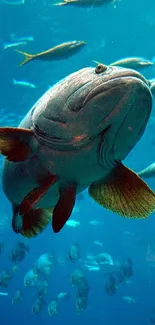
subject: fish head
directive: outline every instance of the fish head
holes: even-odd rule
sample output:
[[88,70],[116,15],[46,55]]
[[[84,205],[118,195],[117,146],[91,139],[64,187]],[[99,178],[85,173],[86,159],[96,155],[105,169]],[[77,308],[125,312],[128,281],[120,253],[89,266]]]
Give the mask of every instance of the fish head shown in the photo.
[[86,43],[85,41],[75,41],[77,40],[70,42],[68,43],[69,49],[78,48],[83,47],[87,44]]
[[151,112],[152,106],[152,97],[147,80],[140,74],[134,70],[100,64],[95,68],[84,68],[68,76],[56,84],[50,89],[43,96],[32,109],[32,120],[34,132],[39,139],[58,149],[60,146],[62,150],[81,148],[98,137],[100,144],[99,152],[100,158],[100,162],[105,165],[110,164],[112,165],[125,158],[128,153],[134,146],[143,134]]
[[153,62],[150,61],[146,59],[138,58],[137,59],[137,64],[141,65],[143,67],[147,67],[153,65]]

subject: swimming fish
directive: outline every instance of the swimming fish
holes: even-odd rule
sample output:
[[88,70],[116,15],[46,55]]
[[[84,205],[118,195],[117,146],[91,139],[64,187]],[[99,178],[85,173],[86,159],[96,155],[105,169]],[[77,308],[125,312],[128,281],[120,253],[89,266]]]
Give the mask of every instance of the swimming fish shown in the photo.
[[100,267],[98,266],[94,266],[86,264],[83,265],[89,270],[87,271],[100,271]]
[[137,57],[130,57],[128,58],[122,59],[114,62],[110,64],[112,65],[110,66],[120,66],[126,68],[134,69],[136,70],[140,70],[150,66],[154,63],[146,59]]
[[155,177],[155,162],[151,164],[147,167],[139,172],[138,175],[143,178],[150,178]]
[[29,41],[30,42],[34,41],[34,37],[30,35],[31,36],[23,36],[19,37],[14,34],[10,34],[10,37],[12,41],[19,42],[24,42],[22,41],[27,42]]
[[6,43],[3,45],[4,50],[9,48],[16,47],[21,45],[25,45],[28,43],[25,41],[20,41],[16,42]]
[[55,234],[61,230],[70,216],[75,205],[76,195],[88,188],[90,197],[102,206],[122,216],[130,218],[147,218],[155,209],[155,194],[141,178],[130,169],[121,163],[140,139],[144,132],[152,109],[152,97],[147,80],[139,73],[133,70],[103,65],[99,65],[95,68],[91,67],[85,68],[73,73],[57,83],[42,96],[27,114],[18,127],[0,127],[0,153],[6,157],[3,167],[2,176],[3,191],[11,203],[13,212],[12,227],[15,232],[29,238],[34,236],[41,232],[50,221]]
[[52,48],[43,52],[42,52],[35,54],[30,54],[22,51],[16,50],[16,52],[17,52],[24,55],[25,59],[18,65],[21,66],[22,66],[29,62],[33,60],[40,60],[44,61],[55,60],[60,60],[65,59],[75,54],[76,53],[84,47],[87,44],[83,41],[73,41],[69,42],[63,43]]
[[52,4],[55,6],[56,6],[73,5],[81,7],[90,7],[90,6],[94,7],[101,6],[101,5],[110,3],[113,4],[118,1],[120,0],[64,0],[64,1]]
[[8,293],[6,292],[0,292],[0,295],[4,296],[8,296]]
[[25,81],[20,81],[19,79],[19,81],[15,79],[12,80],[13,85],[21,86],[24,87],[31,88],[35,89],[37,87],[35,85],[29,82]]
[[95,240],[93,243],[96,245],[100,246],[101,248],[103,245],[103,243],[99,241]]
[[25,0],[2,0],[2,2],[6,3],[4,4],[15,5],[20,5],[25,3]]
[[[131,69],[140,70],[150,66],[153,65],[153,62],[149,61],[146,59],[134,57],[122,59],[114,62],[109,65],[114,66],[118,66]],[[93,60],[94,63],[99,64],[103,64],[98,61]]]
[[14,295],[12,299],[12,304],[14,305],[19,303],[23,297],[23,294],[21,290],[17,290]]
[[125,296],[121,298],[123,299],[123,300],[129,303],[136,303],[136,302],[138,298],[136,298],[128,296]]
[[74,228],[78,226],[80,226],[80,222],[72,219],[71,219],[67,221],[66,224],[66,225]]
[[105,223],[97,220],[91,220],[89,223],[94,226],[103,225]]

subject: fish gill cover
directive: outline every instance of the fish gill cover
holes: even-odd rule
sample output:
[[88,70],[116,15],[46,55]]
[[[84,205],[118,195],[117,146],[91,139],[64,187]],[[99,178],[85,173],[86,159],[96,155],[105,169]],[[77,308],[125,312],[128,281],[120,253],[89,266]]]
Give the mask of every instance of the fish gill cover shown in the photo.
[[[154,195],[155,185],[155,114],[154,110],[155,46],[155,5],[154,1],[126,0],[38,0],[0,0],[0,66],[1,70],[0,85],[1,89],[0,116],[0,163],[1,182],[0,197],[1,206],[0,227],[0,321],[1,325],[20,324],[72,324],[125,325],[148,325],[155,322],[155,231]],[[3,164],[4,157],[8,157],[9,163]],[[21,126],[23,134],[17,128],[23,119]],[[52,117],[52,124],[48,124]]]

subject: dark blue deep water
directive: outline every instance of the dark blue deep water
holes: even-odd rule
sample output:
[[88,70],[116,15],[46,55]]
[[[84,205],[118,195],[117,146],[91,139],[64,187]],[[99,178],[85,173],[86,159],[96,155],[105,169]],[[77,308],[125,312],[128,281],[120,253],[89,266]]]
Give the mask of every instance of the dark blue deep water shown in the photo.
[[[3,270],[14,273],[6,287],[0,286],[0,292],[9,294],[5,296],[0,295],[0,325],[22,324],[55,325],[65,324],[72,325],[86,324],[93,325],[149,325],[154,316],[155,295],[155,212],[146,220],[127,220],[102,208],[89,198],[87,190],[83,192],[83,197],[77,200],[71,219],[79,222],[77,227],[65,226],[60,233],[54,235],[51,224],[38,236],[29,240],[13,232],[11,225],[12,212],[10,203],[5,196],[2,189],[2,184],[0,180],[0,244],[4,245],[0,257],[0,277]],[[58,7],[52,6],[53,0],[25,0],[24,4],[15,5],[7,4],[0,0],[0,126],[17,126],[31,107],[48,88],[66,76],[82,68],[94,66],[93,59],[107,65],[116,60],[126,57],[143,57],[151,61],[155,55],[155,5],[154,0],[145,1],[137,0],[121,0],[116,3],[116,8],[111,4],[98,7],[82,8],[74,6]],[[32,54],[48,49],[66,41],[77,40],[84,40],[87,44],[85,48],[70,58],[57,61],[34,61],[22,67],[18,66],[23,57],[14,51],[15,47],[5,48],[5,44],[13,42],[13,34],[18,38],[31,35],[34,39],[15,48]],[[42,310],[36,316],[31,309],[37,298],[37,291],[33,288],[24,286],[24,278],[28,270],[32,269],[40,256],[51,251],[53,255],[53,267],[48,277],[49,289],[45,297],[45,304]],[[151,116],[145,132],[141,139],[123,162],[131,169],[138,171],[155,161],[155,108],[153,108]],[[117,286],[115,294],[111,295],[104,290],[107,279],[106,272],[114,272],[129,257],[133,262],[133,274],[128,280]],[[81,270],[89,285],[89,291],[86,309],[79,314],[76,310],[76,290],[71,281],[71,274],[77,269]],[[105,265],[99,265],[98,270],[89,270],[86,261],[89,254],[95,256],[100,253],[109,253],[114,263],[113,267]],[[29,246],[29,252],[26,256],[18,265],[18,269],[13,272],[12,268],[14,264],[10,259],[11,251],[19,241]],[[54,316],[48,315],[48,305],[61,292],[68,292],[71,298],[62,300],[59,304],[58,314]],[[75,242],[80,246],[81,254],[80,259],[74,262],[70,261],[68,254],[70,248]],[[155,78],[155,68],[152,66],[141,71],[147,79]],[[13,80],[32,82],[37,88],[32,88],[13,84]],[[17,289],[22,291],[22,299],[16,305],[11,302]],[[146,180],[151,188],[155,189],[154,179]],[[95,225],[91,224],[93,220],[97,221]],[[2,155],[0,161],[2,166]]]

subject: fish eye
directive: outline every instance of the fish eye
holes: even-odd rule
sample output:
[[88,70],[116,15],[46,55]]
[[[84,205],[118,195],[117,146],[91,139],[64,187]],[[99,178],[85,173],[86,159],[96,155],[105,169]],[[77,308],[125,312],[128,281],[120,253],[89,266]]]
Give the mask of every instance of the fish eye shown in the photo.
[[103,72],[107,70],[107,66],[103,64],[98,64],[96,68],[95,67],[95,72],[98,74]]

